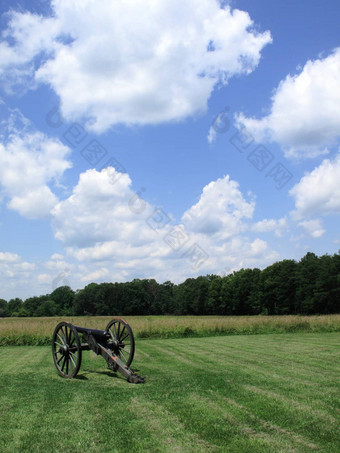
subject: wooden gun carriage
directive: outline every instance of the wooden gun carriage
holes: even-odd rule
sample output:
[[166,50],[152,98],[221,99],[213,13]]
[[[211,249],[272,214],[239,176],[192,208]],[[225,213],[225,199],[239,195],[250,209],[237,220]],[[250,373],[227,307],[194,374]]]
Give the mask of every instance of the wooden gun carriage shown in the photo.
[[[52,349],[53,359],[58,372],[62,377],[69,378],[75,377],[80,369],[82,357],[82,351],[91,350],[105,359],[110,369],[115,372],[119,371],[130,383],[143,383],[144,379],[132,371],[129,367],[134,357],[135,345],[133,333],[131,328],[123,319],[114,319],[110,321],[105,330],[90,329],[76,326],[68,322],[61,322],[57,325],[53,334],[52,345]],[[83,336],[81,341],[79,333]]]

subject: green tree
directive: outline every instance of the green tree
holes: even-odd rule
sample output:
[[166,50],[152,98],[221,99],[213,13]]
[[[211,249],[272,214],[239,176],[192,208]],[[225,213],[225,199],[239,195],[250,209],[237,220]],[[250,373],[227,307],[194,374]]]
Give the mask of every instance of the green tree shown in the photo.
[[234,306],[233,308],[234,300],[234,291],[233,284],[234,274],[230,274],[222,278],[221,291],[221,295],[220,314],[223,315],[230,315],[234,314]]
[[40,305],[37,310],[37,315],[40,316],[44,316],[49,317],[54,316],[57,314],[57,310],[58,308],[54,301],[52,300],[44,300]]
[[48,300],[48,295],[46,296],[34,296],[29,298],[24,301],[24,306],[25,310],[29,313],[28,316],[39,316],[38,311],[39,308],[42,303],[46,300]]
[[0,317],[8,316],[7,315],[7,301],[3,299],[0,299]]
[[222,285],[223,281],[220,276],[215,275],[210,277],[210,282],[208,290],[207,303],[206,307],[209,314],[219,315],[223,313],[222,302]]
[[76,292],[74,300],[74,305],[73,310],[75,315],[96,315],[97,309],[95,302],[95,298],[98,286],[99,285],[95,283],[91,283],[83,289]]
[[165,283],[159,285],[159,298],[161,306],[160,307],[160,312],[156,314],[163,314],[167,315],[174,314],[175,312],[175,308],[174,291],[175,285],[170,281],[163,282]]
[[294,313],[296,309],[295,292],[296,294],[296,279],[297,263],[293,260],[282,260],[284,261],[277,262],[269,266],[261,272],[260,280],[259,284],[260,288],[260,304],[262,308],[262,312],[271,315],[281,315]]
[[7,312],[9,316],[14,316],[14,313],[17,317],[17,314],[22,306],[23,308],[23,303],[22,299],[18,298],[14,298],[9,301],[7,305]]
[[339,255],[335,255],[332,257],[328,255],[324,255],[319,258],[318,263],[317,275],[314,287],[313,298],[313,312],[320,314],[336,313],[340,311],[340,282]]
[[102,283],[98,285],[98,286],[95,292],[95,297],[96,315],[110,315],[117,316],[117,284],[109,283]]
[[30,316],[28,310],[26,310],[24,306],[22,307],[16,312],[16,316],[21,317],[28,317]]
[[191,278],[186,279],[183,283],[178,286],[175,292],[175,307],[176,314],[180,314],[184,315],[189,314],[197,315],[202,314],[208,314],[208,308],[207,304],[208,300],[209,283],[209,278],[201,276],[195,279]]
[[318,261],[319,259],[314,253],[308,252],[298,263],[296,274],[296,313],[305,314],[311,314],[315,312],[314,307],[314,293],[316,289],[316,284],[319,268],[318,270],[319,265]]
[[61,286],[57,288],[50,294],[49,299],[54,301],[57,310],[57,314],[64,316],[73,315],[73,308],[75,293],[69,286]]
[[242,269],[233,273],[222,279],[221,296],[221,308],[222,314],[229,315],[237,315],[258,314],[259,310],[258,291],[259,287],[258,285],[260,273],[260,269]]

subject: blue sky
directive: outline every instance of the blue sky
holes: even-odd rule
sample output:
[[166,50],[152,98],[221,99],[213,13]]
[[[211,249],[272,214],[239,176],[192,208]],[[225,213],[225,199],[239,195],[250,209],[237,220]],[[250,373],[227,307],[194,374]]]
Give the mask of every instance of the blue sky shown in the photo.
[[224,275],[244,267],[263,267],[285,258],[299,259],[308,251],[333,254],[339,250],[340,176],[339,140],[340,136],[340,7],[337,1],[253,1],[173,0],[95,1],[91,0],[19,1],[1,3],[0,80],[0,298],[25,297],[49,293],[58,285],[67,284],[78,290],[93,281],[127,281],[136,278],[151,278],[178,283],[189,277],[208,274]]

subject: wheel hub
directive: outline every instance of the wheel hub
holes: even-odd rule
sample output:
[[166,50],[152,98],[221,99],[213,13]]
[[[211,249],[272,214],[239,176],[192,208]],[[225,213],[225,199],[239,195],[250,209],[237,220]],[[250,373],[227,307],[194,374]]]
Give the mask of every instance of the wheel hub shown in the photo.
[[69,353],[69,349],[68,345],[63,345],[60,349],[61,354],[65,356],[67,356]]

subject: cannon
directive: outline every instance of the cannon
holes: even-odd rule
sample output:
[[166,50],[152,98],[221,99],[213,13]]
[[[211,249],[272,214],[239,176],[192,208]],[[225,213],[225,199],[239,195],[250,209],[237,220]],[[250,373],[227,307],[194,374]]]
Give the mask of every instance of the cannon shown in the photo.
[[119,372],[131,383],[144,383],[144,379],[132,371],[129,367],[132,362],[134,356],[135,346],[134,338],[132,330],[128,323],[121,319],[112,319],[108,324],[105,330],[90,329],[76,326],[68,322],[60,322],[56,327],[53,334],[52,343],[52,351],[54,363],[59,374],[65,378],[74,378],[80,369],[82,357],[82,351],[91,350],[105,359],[110,369],[115,372]]

